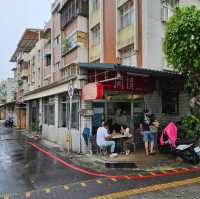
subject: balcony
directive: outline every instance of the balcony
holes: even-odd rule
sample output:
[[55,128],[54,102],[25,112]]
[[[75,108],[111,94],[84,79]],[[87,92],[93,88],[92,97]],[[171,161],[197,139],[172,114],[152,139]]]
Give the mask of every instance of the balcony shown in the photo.
[[97,60],[100,59],[100,44],[96,44],[98,45],[92,46],[90,47],[89,52],[89,61],[92,62]]
[[61,77],[60,72],[61,71],[56,71],[58,72],[53,72],[53,82],[56,82],[60,80],[61,79],[60,75]]
[[129,45],[134,43],[134,27],[132,24],[128,26],[127,27],[122,29],[118,31],[118,49],[124,48],[125,47]]
[[51,75],[51,65],[47,66],[45,66],[44,69],[44,73],[43,78],[46,79],[50,77]]
[[91,28],[98,24],[99,22],[100,24],[100,9],[96,10],[92,10],[90,13],[89,19],[90,27]]
[[117,7],[120,7],[128,1],[129,0],[118,0],[117,3]]
[[54,0],[51,6],[51,9],[53,13],[58,7],[59,9],[60,4],[60,0]]
[[23,79],[27,79],[29,75],[29,70],[27,69],[23,69],[21,73],[21,78]]

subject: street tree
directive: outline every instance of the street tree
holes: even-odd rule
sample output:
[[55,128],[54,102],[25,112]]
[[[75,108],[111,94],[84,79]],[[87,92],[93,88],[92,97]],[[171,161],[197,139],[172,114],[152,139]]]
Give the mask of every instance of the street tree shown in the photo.
[[164,51],[168,64],[172,66],[176,71],[182,73],[185,79],[185,85],[191,94],[192,97],[189,104],[191,109],[192,114],[193,114],[200,118],[200,9],[194,6],[184,6],[182,7],[177,7],[173,16],[169,20],[166,25],[166,29],[164,41]]

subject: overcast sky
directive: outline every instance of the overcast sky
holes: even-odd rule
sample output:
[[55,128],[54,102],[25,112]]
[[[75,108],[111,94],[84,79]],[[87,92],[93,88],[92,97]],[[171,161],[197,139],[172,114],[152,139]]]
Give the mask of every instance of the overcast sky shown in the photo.
[[51,0],[7,0],[5,1],[1,1],[0,10],[0,80],[9,77],[14,76],[10,70],[14,67],[14,63],[10,63],[9,61],[16,48],[16,46],[23,33],[26,28],[39,28],[43,27],[44,23],[48,21],[50,17],[50,10]]

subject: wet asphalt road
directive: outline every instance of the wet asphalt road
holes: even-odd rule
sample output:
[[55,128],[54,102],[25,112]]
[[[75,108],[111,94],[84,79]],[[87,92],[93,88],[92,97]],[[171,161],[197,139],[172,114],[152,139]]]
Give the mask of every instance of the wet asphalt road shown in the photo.
[[91,177],[87,175],[78,173],[71,169],[62,166],[53,160],[45,156],[41,153],[37,151],[29,145],[25,144],[23,138],[19,133],[16,133],[11,129],[0,128],[0,195],[4,193],[19,193],[37,189],[40,189],[57,185],[67,184],[81,181],[85,180],[89,180]]
[[[157,199],[164,198],[168,199],[175,198],[189,198],[183,193],[188,190],[192,199],[195,198],[200,199],[199,186],[200,178],[200,174],[199,170],[195,172],[162,177],[153,177],[145,180],[139,179],[114,179],[104,178],[98,179],[63,166],[50,158],[39,152],[31,146],[26,143],[23,136],[20,136],[20,133],[16,133],[11,129],[0,128],[0,198],[7,193],[11,194],[9,199],[23,199],[27,198],[34,199],[70,199],[91,198],[102,195],[104,196],[97,199],[104,199],[106,194],[122,192],[128,193],[128,190],[144,188],[148,186],[159,185],[167,183],[172,183],[177,180],[183,182],[186,180],[199,177],[197,184],[191,185],[186,185],[180,188],[160,191],[148,193],[144,193],[136,196],[129,195],[128,197],[122,196],[122,198],[142,198],[140,199],[147,198]],[[15,195],[11,193],[20,193]]]

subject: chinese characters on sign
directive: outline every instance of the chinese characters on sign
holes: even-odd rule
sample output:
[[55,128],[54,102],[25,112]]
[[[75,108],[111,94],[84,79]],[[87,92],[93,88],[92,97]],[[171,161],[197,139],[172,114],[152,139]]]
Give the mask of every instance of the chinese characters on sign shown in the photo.
[[[120,79],[114,79],[113,81],[113,78],[115,78],[117,74],[115,71],[108,71],[104,73],[103,71],[95,72],[95,74],[92,70],[90,76],[91,74],[90,82],[106,80],[106,79],[109,81],[104,81],[103,83],[104,89],[108,90],[121,91],[128,91],[136,93],[141,94],[151,93],[153,91],[155,82],[153,78],[148,76],[130,75],[126,73],[122,74]],[[112,79],[110,82],[109,79]]]

